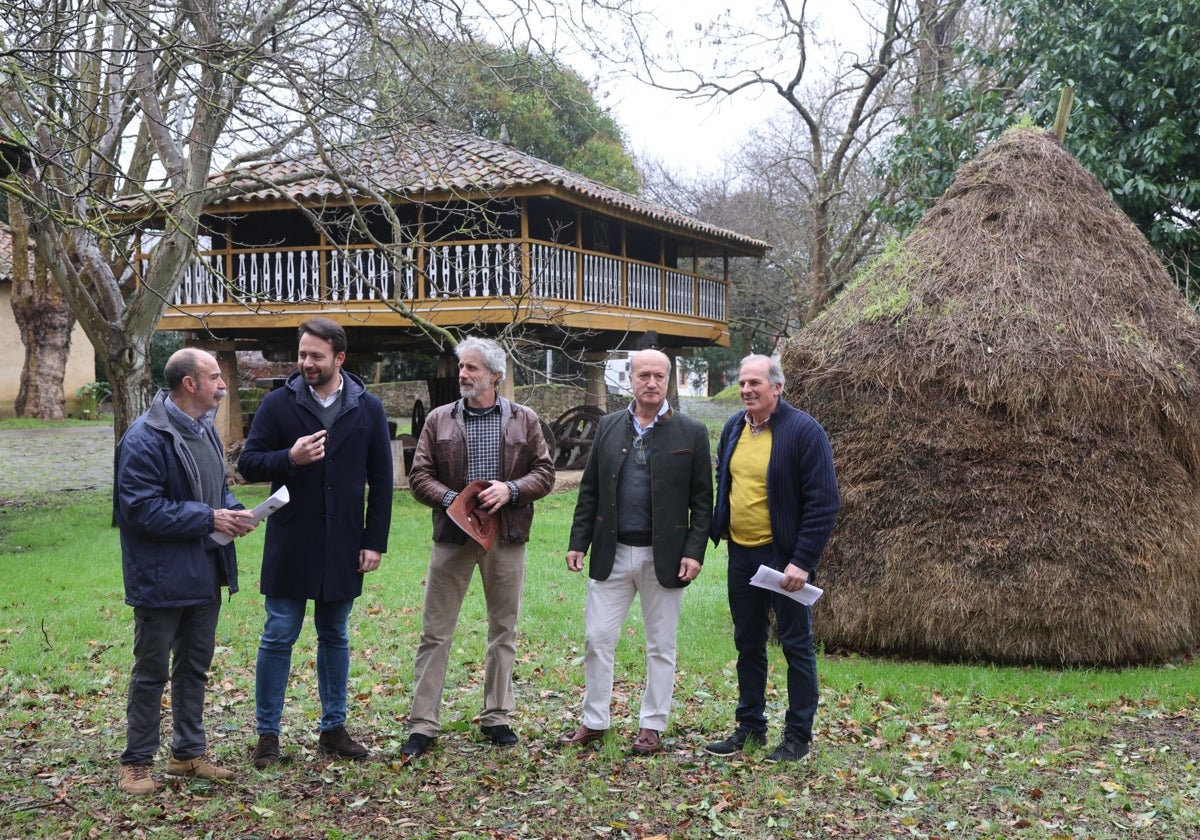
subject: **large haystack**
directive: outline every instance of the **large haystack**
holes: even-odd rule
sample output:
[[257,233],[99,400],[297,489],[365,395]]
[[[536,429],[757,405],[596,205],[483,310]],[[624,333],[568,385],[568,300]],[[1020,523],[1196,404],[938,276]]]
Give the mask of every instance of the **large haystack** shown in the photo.
[[788,399],[814,414],[830,433],[845,503],[818,578],[827,593],[816,609],[816,634],[827,646],[877,653],[1019,663],[1114,665],[1162,660],[1200,647],[1200,321],[1176,289],[1146,241],[1099,185],[1051,135],[1016,128],[964,167],[957,180],[906,241],[891,249],[783,354]]

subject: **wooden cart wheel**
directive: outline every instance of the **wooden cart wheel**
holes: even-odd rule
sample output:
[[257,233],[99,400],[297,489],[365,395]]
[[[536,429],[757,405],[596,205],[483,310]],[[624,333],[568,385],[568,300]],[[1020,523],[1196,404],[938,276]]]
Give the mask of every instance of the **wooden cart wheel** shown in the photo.
[[565,411],[551,426],[556,442],[555,465],[557,469],[568,470],[576,470],[584,468],[601,419],[605,413],[598,406],[580,405]]
[[556,450],[557,446],[555,433],[548,422],[544,418],[539,418],[539,425],[552,459],[556,457]]
[[422,400],[417,399],[414,404],[411,419],[411,433],[414,438],[419,438],[426,419],[426,411]]

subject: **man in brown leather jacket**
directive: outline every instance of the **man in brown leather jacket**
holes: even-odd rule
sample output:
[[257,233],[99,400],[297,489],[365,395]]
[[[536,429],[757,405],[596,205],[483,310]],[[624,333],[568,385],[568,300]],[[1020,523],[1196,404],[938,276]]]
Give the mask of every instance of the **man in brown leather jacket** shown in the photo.
[[[516,656],[516,630],[525,576],[525,556],[533,515],[533,503],[552,491],[556,472],[535,411],[498,396],[495,389],[505,376],[506,354],[495,341],[471,337],[457,344],[461,399],[431,411],[417,443],[409,482],[415,499],[433,508],[433,545],[426,584],[421,636],[415,659],[414,694],[408,724],[410,734],[400,752],[409,758],[424,754],[434,742],[440,730],[440,706],[453,635],[468,585],[478,565],[487,605],[489,633],[485,659],[484,699],[480,720],[482,735],[498,746],[513,746],[518,740],[509,723],[515,704],[511,677]],[[499,521],[497,539],[486,551],[451,519],[447,511],[461,490],[477,479],[488,484],[478,495],[477,504]]]

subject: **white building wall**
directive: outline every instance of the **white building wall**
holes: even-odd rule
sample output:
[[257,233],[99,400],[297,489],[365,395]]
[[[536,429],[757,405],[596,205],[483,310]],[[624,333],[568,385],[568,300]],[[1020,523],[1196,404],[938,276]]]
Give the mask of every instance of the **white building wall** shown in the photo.
[[[608,391],[632,397],[632,390],[630,364],[629,360],[633,353],[621,352],[608,355],[605,368],[605,381]],[[674,373],[677,379],[678,392],[679,396],[707,396],[707,382],[702,382],[698,387],[693,385],[691,376],[685,373],[677,357],[674,367]]]

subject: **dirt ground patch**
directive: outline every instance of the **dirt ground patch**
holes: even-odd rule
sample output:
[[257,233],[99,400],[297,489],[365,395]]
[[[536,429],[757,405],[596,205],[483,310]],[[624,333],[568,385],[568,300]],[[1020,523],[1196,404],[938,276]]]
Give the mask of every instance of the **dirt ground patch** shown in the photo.
[[556,472],[554,492],[562,492],[577,488],[580,483],[583,470],[577,470],[567,471],[561,470]]

